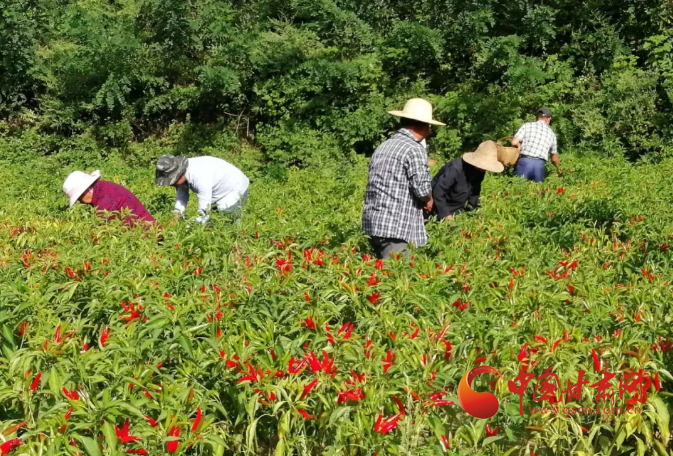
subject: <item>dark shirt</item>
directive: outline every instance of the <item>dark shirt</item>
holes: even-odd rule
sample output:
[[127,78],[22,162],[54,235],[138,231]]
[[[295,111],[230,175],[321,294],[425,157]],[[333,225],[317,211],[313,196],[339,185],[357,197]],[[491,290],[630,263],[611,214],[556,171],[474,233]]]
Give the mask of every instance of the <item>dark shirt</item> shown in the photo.
[[98,180],[93,184],[93,192],[92,205],[96,207],[99,216],[102,216],[104,211],[117,214],[108,218],[111,219],[118,218],[118,213],[128,209],[131,215],[124,218],[123,223],[132,226],[134,221],[138,219],[151,223],[156,221],[133,193],[124,187],[113,182]]
[[[450,215],[454,215],[464,210],[470,211],[476,209],[479,205],[480,199],[481,185],[486,173],[467,163],[461,158],[457,158],[445,165],[432,180],[433,194],[435,212],[440,219],[443,219]],[[466,203],[469,203],[470,208],[466,208]]]

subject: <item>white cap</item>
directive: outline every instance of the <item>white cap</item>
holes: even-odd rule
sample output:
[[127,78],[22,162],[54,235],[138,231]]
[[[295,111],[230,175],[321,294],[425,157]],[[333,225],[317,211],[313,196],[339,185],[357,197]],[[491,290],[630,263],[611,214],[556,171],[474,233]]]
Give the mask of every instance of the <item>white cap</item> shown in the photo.
[[99,179],[101,174],[99,170],[97,170],[90,174],[79,171],[72,172],[66,179],[63,185],[63,190],[69,198],[69,204],[71,208],[87,189]]

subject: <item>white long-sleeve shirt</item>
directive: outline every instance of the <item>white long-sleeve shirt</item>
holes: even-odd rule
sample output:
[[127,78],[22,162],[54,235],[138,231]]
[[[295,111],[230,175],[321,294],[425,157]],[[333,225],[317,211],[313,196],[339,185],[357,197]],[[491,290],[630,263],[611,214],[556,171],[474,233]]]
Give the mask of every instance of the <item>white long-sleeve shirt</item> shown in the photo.
[[188,203],[190,190],[196,193],[198,201],[198,211],[201,216],[205,216],[211,205],[230,195],[235,192],[242,196],[247,191],[249,184],[249,179],[243,172],[233,165],[219,158],[208,156],[189,158],[187,170],[185,174],[186,180],[185,185],[177,187],[175,211],[184,214]]

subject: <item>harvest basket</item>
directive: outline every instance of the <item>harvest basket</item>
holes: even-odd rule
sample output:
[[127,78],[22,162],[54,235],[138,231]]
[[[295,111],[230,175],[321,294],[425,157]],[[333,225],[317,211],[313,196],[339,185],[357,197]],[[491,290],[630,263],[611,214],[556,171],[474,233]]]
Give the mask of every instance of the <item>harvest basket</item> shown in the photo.
[[511,167],[515,166],[518,160],[520,153],[519,147],[504,146],[502,141],[509,141],[511,145],[512,136],[509,136],[502,138],[497,141],[497,154],[498,160],[506,167]]

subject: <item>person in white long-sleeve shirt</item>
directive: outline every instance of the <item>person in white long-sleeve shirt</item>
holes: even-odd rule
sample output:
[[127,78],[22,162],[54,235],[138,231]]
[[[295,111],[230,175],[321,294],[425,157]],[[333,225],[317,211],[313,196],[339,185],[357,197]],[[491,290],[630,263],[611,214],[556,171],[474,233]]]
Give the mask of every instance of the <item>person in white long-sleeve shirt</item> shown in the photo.
[[216,205],[218,210],[232,213],[242,209],[247,200],[248,195],[249,179],[241,170],[226,161],[219,158],[208,156],[189,158],[182,156],[164,155],[158,161],[156,167],[156,184],[162,186],[176,186],[176,198],[175,211],[178,216],[184,216],[190,195],[190,190],[197,194],[199,216],[196,221],[202,223],[207,223],[209,219],[208,213],[212,205]]

